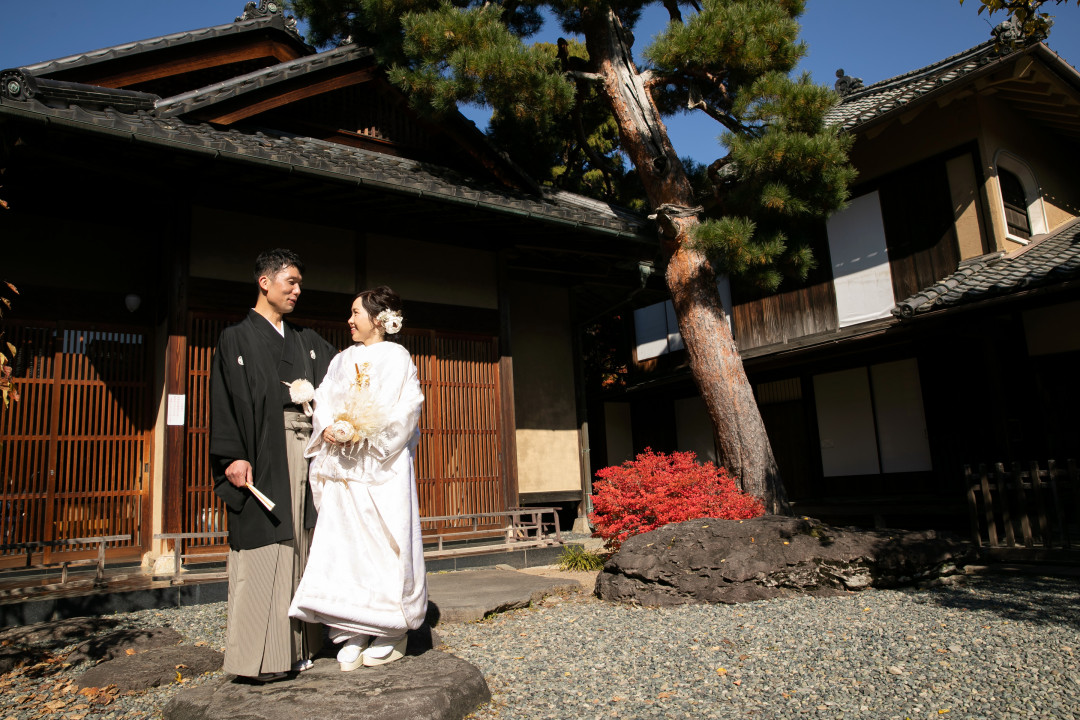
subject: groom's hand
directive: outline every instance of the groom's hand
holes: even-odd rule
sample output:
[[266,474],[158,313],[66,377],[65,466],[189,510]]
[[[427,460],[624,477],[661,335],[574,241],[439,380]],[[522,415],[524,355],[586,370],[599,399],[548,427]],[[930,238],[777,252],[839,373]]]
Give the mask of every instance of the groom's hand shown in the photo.
[[249,462],[245,460],[234,460],[227,468],[225,472],[226,477],[231,484],[238,488],[244,487],[249,483],[253,481],[253,475],[251,466]]

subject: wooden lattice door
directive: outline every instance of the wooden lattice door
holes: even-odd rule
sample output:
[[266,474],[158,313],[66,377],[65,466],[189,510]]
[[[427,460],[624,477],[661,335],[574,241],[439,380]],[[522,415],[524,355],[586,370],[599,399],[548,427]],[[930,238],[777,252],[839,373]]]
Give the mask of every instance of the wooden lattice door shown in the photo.
[[[21,399],[0,414],[0,531],[4,545],[130,534],[129,541],[110,544],[109,555],[115,559],[138,558],[149,544],[152,419],[150,396],[152,372],[148,334],[142,328],[90,326],[43,322],[4,323],[5,338],[19,349],[12,365]],[[51,562],[89,552],[90,546],[53,549],[45,546],[41,561]],[[18,549],[0,555],[0,564],[13,565]]]
[[[428,517],[502,511],[507,509],[501,458],[500,395],[497,340],[492,337],[409,329],[402,332],[401,339],[416,364],[425,401],[420,423],[421,438],[417,454],[417,477],[421,517]],[[220,331],[239,317],[208,313],[191,313],[188,338],[188,406],[183,522],[182,533],[226,530],[226,514],[222,502],[214,495],[209,463],[209,375],[212,356]],[[315,329],[334,346],[342,348],[350,342],[344,322],[298,322]],[[188,552],[221,547],[221,540],[189,541]],[[501,517],[488,520],[490,527],[505,524]],[[450,529],[454,523],[439,523],[438,530]]]

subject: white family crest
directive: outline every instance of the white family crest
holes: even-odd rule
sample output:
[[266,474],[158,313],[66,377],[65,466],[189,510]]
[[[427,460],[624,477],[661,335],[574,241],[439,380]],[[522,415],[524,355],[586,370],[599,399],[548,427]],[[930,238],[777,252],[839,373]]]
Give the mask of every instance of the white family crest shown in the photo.
[[316,359],[316,354],[314,350],[313,349],[309,351],[310,356],[312,359]]
[[237,359],[238,364],[243,367],[244,363],[242,356],[238,356]]

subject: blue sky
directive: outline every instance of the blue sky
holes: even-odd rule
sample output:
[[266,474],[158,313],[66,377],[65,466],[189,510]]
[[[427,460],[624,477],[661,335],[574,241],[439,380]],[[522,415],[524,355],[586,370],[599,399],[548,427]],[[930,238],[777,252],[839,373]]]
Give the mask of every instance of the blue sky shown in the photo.
[[[809,0],[801,24],[810,51],[800,67],[810,72],[816,82],[832,85],[838,67],[868,84],[927,65],[980,43],[989,38],[990,25],[985,14],[977,14],[978,0],[967,0],[962,8],[957,0]],[[0,0],[0,43],[0,70],[141,39],[228,22],[243,11],[244,0],[185,0],[168,4],[149,0]],[[667,127],[679,154],[707,163],[719,155],[717,124],[700,113],[669,118]],[[1049,10],[1057,19],[1048,44],[1073,66],[1080,65],[1080,8],[1074,0]],[[662,7],[650,7],[636,30],[638,49],[643,48],[667,19]],[[558,35],[558,28],[546,29],[542,39],[552,39]],[[470,111],[469,115],[483,124],[483,117]],[[1005,18],[997,13],[994,24]]]

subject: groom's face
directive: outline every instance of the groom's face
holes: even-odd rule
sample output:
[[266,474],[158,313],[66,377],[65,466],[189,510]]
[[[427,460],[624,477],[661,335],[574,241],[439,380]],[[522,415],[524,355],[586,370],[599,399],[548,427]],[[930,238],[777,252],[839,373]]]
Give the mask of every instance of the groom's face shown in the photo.
[[267,302],[278,312],[284,315],[292,312],[301,293],[302,277],[298,269],[294,266],[288,266],[277,271],[273,276],[265,275],[259,278],[259,286],[265,294]]

